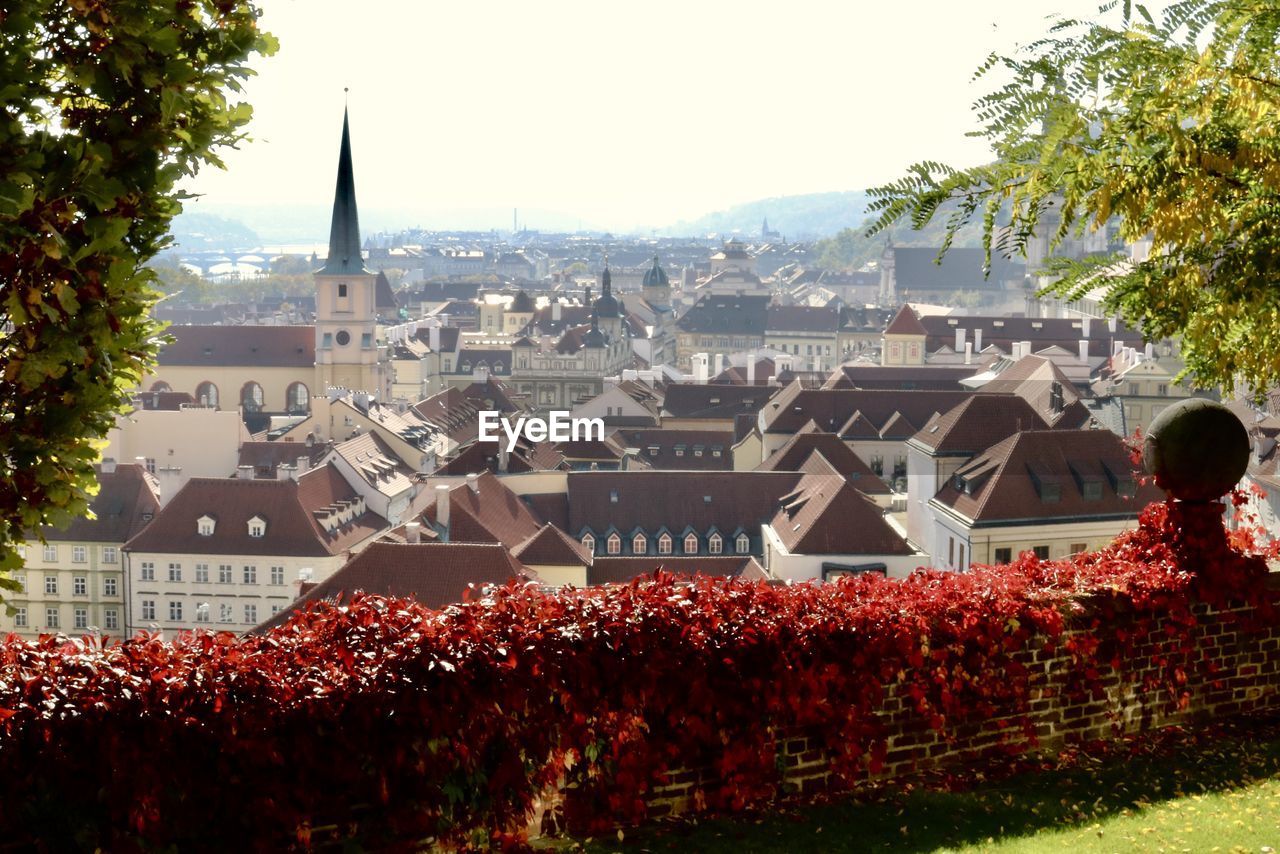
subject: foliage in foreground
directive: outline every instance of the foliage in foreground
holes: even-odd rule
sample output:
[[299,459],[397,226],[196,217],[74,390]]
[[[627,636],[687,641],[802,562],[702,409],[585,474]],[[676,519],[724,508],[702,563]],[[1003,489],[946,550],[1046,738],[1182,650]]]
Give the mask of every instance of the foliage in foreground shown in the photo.
[[[1202,387],[1245,385],[1262,391],[1280,381],[1280,217],[1280,49],[1280,5],[1273,0],[1177,0],[1156,20],[1143,5],[1107,2],[1096,21],[1060,20],[1045,37],[1012,56],[991,55],[977,76],[1005,75],[1009,80],[974,105],[982,128],[972,134],[988,139],[998,159],[992,163],[961,171],[933,161],[915,164],[903,180],[871,190],[878,231],[904,217],[920,229],[936,215],[945,216],[949,238],[980,221],[987,252],[1022,254],[1034,232],[1050,232],[1055,244],[1075,230],[1106,228],[1114,220],[1124,241],[1152,240],[1151,257],[1133,265],[1106,256],[1054,265],[1046,271],[1061,277],[1048,289],[1073,299],[1096,287],[1109,288],[1106,304],[1153,340],[1178,334],[1189,374]],[[1007,211],[1011,218],[1008,228],[996,226]]]
[[6,0],[0,17],[0,225],[0,423],[0,590],[15,588],[5,571],[20,565],[15,546],[28,533],[87,514],[100,444],[157,352],[159,327],[148,318],[154,275],[142,266],[166,244],[169,222],[180,208],[179,182],[207,163],[220,165],[215,151],[236,142],[251,113],[249,105],[228,103],[227,93],[238,92],[252,54],[272,52],[275,42],[257,29],[258,12],[248,0],[162,0],[145,3],[115,3],[102,0]]
[[[426,839],[518,843],[532,804],[564,775],[597,826],[645,816],[645,794],[673,767],[713,767],[719,779],[703,793],[710,809],[737,810],[774,799],[782,791],[777,738],[781,731],[801,729],[828,751],[839,779],[851,784],[881,769],[889,736],[877,715],[890,684],[913,699],[920,721],[946,734],[970,722],[1028,713],[1030,676],[1015,658],[1021,650],[1056,647],[1072,651],[1066,691],[1096,697],[1106,666],[1150,680],[1135,686],[1150,702],[1174,708],[1187,703],[1187,674],[1204,665],[1192,637],[1196,601],[1269,603],[1264,560],[1229,547],[1219,520],[1158,503],[1148,508],[1139,527],[1102,552],[1042,563],[1028,553],[1010,567],[978,567],[966,574],[922,571],[903,581],[867,576],[831,584],[784,587],[704,577],[683,584],[667,574],[622,586],[544,593],[531,586],[509,586],[486,600],[435,612],[413,602],[358,595],[345,605],[323,604],[260,637],[196,634],[167,642],[148,636],[103,648],[59,637],[0,644],[0,837],[37,836],[54,848],[310,846],[314,826],[332,826],[369,847]],[[1014,726],[1004,746],[1015,754],[1035,745],[1031,733]],[[1128,615],[1126,638],[1110,637],[1116,607]],[[1254,550],[1248,534],[1238,534],[1235,545]],[[1081,615],[1081,596],[1095,608]]]

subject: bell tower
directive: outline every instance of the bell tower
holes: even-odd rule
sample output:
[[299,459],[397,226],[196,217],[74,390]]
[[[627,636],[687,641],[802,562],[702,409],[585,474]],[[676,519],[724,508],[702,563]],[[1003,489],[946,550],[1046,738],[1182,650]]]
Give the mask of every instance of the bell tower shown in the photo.
[[375,301],[376,276],[365,268],[362,256],[347,111],[344,115],[328,253],[323,267],[314,274],[316,293],[316,394],[324,394],[327,387],[334,386],[372,393],[382,402],[390,400],[390,372],[380,353],[377,338]]

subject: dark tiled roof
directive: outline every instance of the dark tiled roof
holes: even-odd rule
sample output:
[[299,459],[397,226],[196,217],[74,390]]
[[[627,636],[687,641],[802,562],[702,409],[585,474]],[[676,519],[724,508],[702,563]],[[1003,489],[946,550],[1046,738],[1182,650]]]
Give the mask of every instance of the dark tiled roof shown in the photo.
[[885,520],[882,510],[872,501],[839,476],[806,474],[793,493],[783,498],[783,504],[769,523],[791,553],[809,554],[906,555],[914,553],[910,546]]
[[580,542],[569,537],[554,525],[548,523],[512,550],[512,554],[527,566],[542,565],[555,565],[570,566],[574,565],[591,566],[593,559]]
[[523,499],[537,517],[557,526],[563,530],[568,530],[569,524],[569,510],[567,493],[559,492],[552,493],[539,493],[523,495]]
[[[472,481],[474,488],[466,482],[450,489],[450,517],[448,542],[500,542],[508,548],[514,548],[524,542],[542,527],[544,520],[537,517],[521,499],[503,485],[502,481],[491,473],[484,473]],[[433,502],[427,509],[424,518],[429,522],[436,521],[436,508]]]
[[842,389],[880,389],[960,391],[966,388],[959,383],[963,379],[970,377],[982,370],[983,365],[932,365],[910,366],[884,366],[865,364],[842,365],[833,373],[824,387]]
[[927,331],[913,309],[909,305],[903,304],[885,330],[885,335],[927,335]]
[[732,447],[734,443],[733,432],[724,431],[658,429],[621,430],[615,432],[611,438],[624,447],[638,449],[641,457],[651,468],[667,470],[720,470],[729,471],[733,469]]
[[694,384],[690,383],[676,383],[668,386],[663,401],[663,411],[666,416],[681,418],[731,418],[740,413],[756,413],[780,390],[775,387]]
[[833,432],[840,430],[858,411],[879,431],[883,430],[895,413],[900,413],[910,424],[923,424],[936,413],[945,412],[973,395],[971,391],[810,389],[803,388],[799,383],[793,383],[780,391],[763,409],[766,432],[791,434],[802,428],[811,419],[823,430]]
[[[1013,342],[1030,340],[1034,351],[1057,345],[1072,353],[1078,353],[1078,343],[1083,337],[1083,321],[1079,318],[1038,318],[995,316],[975,316],[953,317],[935,315],[922,318],[921,322],[927,333],[926,348],[930,353],[944,346],[954,348],[956,329],[966,329],[966,340],[974,341],[976,331],[981,329],[983,349],[995,345],[1007,353],[1011,352]],[[1120,341],[1129,346],[1142,347],[1142,335],[1119,322],[1115,333],[1110,332],[1107,322],[1095,318],[1090,322],[1089,352],[1092,357],[1110,357],[1112,350],[1112,341]]]
[[766,579],[766,574],[755,558],[749,555],[688,557],[668,555],[654,555],[635,557],[597,557],[588,571],[588,585],[627,583],[641,576],[652,575],[658,568],[674,574],[722,577],[737,577],[749,580]]
[[489,585],[501,585],[513,578],[526,579],[535,577],[508,553],[502,545],[493,544],[426,543],[411,544],[376,542],[371,544],[328,579],[318,584],[280,613],[254,630],[261,631],[283,623],[291,614],[312,602],[336,599],[340,595],[361,591],[395,597],[411,597],[429,607],[438,609],[462,602],[470,587],[482,588]]
[[705,294],[676,322],[680,331],[716,334],[729,334],[763,336],[766,326],[766,320],[771,297],[767,295],[735,295]]
[[[708,381],[711,385],[748,385],[748,367],[744,366],[729,366]],[[754,375],[751,385],[768,385],[770,378],[778,377],[774,361],[766,358],[756,359]]]
[[1013,395],[974,395],[974,396],[929,421],[913,436],[912,441],[929,449],[936,454],[978,454],[1016,432],[1045,429],[1048,425],[1023,398]]
[[195,399],[190,393],[169,391],[150,391],[139,393],[133,397],[133,402],[143,410],[157,410],[178,411],[184,406],[195,404]]
[[311,326],[175,326],[166,330],[175,340],[160,350],[157,362],[162,366],[200,366],[301,367],[312,368],[315,362],[315,328]]
[[387,278],[384,272],[378,271],[375,281],[375,308],[380,311],[387,312],[396,312],[400,306]]
[[[316,512],[342,501],[353,502],[358,496],[331,465],[302,474],[297,480],[269,480],[192,478],[143,531],[127,543],[130,550],[137,552],[317,557],[338,554],[356,546],[387,526],[385,520],[370,510],[329,533],[318,520]],[[206,514],[216,521],[214,535],[200,536],[196,522]],[[249,536],[248,521],[257,515],[267,523],[264,537]]]
[[96,518],[79,517],[64,528],[45,527],[42,532],[48,541],[70,541],[116,543],[124,543],[143,530],[159,510],[159,505],[152,481],[140,465],[116,465],[114,472],[98,472],[99,491],[90,504],[90,509]]
[[[1024,520],[1050,521],[1094,517],[1136,517],[1148,503],[1164,499],[1164,493],[1153,485],[1136,486],[1136,497],[1124,498],[1117,490],[1123,480],[1131,477],[1134,468],[1122,439],[1107,430],[1057,430],[1020,432],[1001,441],[965,465],[944,485],[934,500],[979,523]],[[1085,483],[1099,483],[1097,499],[1084,498]],[[967,490],[957,487],[957,479],[970,482]],[[1052,498],[1055,485],[1058,499],[1046,501],[1045,496]]]
[[835,308],[802,306],[785,306],[773,305],[768,308],[766,327],[770,332],[806,332],[834,334],[838,326],[839,314]]

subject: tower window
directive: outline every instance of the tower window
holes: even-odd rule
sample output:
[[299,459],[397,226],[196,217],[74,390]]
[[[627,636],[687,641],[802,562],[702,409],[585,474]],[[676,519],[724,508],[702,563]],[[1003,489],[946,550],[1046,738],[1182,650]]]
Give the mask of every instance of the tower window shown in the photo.
[[338,286],[338,294],[339,298],[346,298],[348,295],[348,285],[345,283],[340,283]]

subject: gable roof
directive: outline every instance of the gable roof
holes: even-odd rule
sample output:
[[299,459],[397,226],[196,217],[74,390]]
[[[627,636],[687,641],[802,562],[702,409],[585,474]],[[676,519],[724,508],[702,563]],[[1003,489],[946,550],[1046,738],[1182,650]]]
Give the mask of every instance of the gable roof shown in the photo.
[[1048,425],[1022,397],[1006,394],[973,395],[955,407],[931,419],[910,440],[935,454],[953,455],[962,454],[978,454],[1012,434],[1023,431],[1045,429]]
[[160,366],[255,367],[313,367],[315,362],[315,326],[171,326],[165,332],[175,339],[160,350],[157,359]]
[[923,336],[927,335],[926,329],[910,305],[904,303],[885,330],[885,335],[914,335]]
[[819,389],[805,388],[799,383],[793,383],[780,391],[762,410],[765,432],[792,434],[811,419],[823,430],[835,432],[848,423],[855,412],[860,412],[878,432],[883,430],[897,412],[912,424],[924,424],[935,412],[944,412],[973,395],[971,391],[896,390],[878,389]]
[[806,554],[910,555],[916,553],[907,543],[885,520],[881,508],[838,475],[806,474],[792,493],[782,499],[782,504],[770,521],[770,526],[790,552]]
[[512,550],[512,554],[527,566],[538,565],[571,565],[592,566],[593,556],[576,540],[569,537],[554,525],[548,523]]
[[[450,512],[448,542],[471,542],[475,543],[498,542],[509,548],[517,547],[538,531],[543,523],[516,494],[509,490],[495,474],[487,472],[449,490]],[[431,502],[422,518],[431,523],[436,522],[436,504]]]
[[772,295],[746,295],[705,293],[677,322],[677,327],[683,332],[718,333],[763,336],[767,323],[767,315]]
[[731,431],[665,429],[649,429],[618,429],[610,438],[622,448],[638,448],[640,459],[655,469],[678,470],[733,470],[732,448],[735,438]]
[[759,465],[756,470],[773,471],[803,471],[806,463],[816,454],[828,464],[830,470],[840,475],[862,493],[872,495],[884,495],[891,491],[882,479],[835,434],[819,432],[803,432],[795,435]]
[[154,481],[139,464],[116,465],[113,471],[103,471],[101,466],[97,467],[98,492],[90,504],[90,510],[96,518],[78,517],[64,528],[44,527],[41,532],[48,541],[124,543],[144,529],[159,511],[160,507]]
[[772,305],[767,309],[766,330],[773,332],[794,332],[835,333],[839,322],[839,312],[833,307],[817,307],[794,305],[790,306]]

